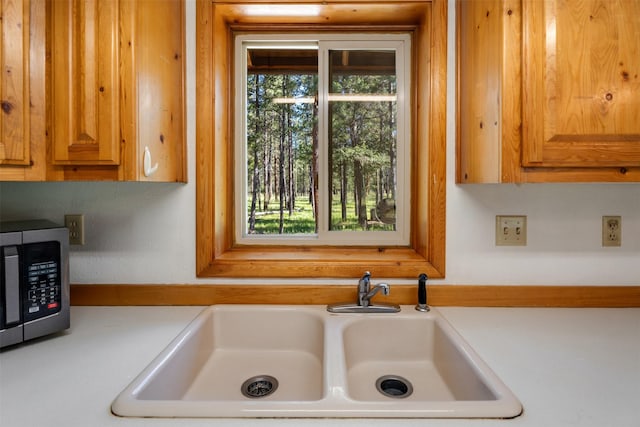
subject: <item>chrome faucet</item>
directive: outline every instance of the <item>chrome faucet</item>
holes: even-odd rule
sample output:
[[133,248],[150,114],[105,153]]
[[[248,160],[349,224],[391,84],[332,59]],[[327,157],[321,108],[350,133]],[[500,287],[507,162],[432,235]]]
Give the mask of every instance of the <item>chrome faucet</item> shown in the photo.
[[350,303],[332,304],[327,306],[327,311],[335,313],[390,313],[399,312],[401,308],[397,305],[385,304],[372,304],[371,300],[375,295],[381,291],[385,295],[389,295],[390,291],[390,286],[386,283],[381,283],[377,284],[371,288],[371,276],[370,272],[365,272],[358,282],[358,301],[354,303]]
[[358,284],[358,305],[365,307],[369,306],[371,298],[376,295],[379,291],[383,291],[383,295],[389,295],[390,289],[388,283],[381,283],[374,286],[372,290],[370,287],[370,279],[371,275],[370,272],[365,272]]

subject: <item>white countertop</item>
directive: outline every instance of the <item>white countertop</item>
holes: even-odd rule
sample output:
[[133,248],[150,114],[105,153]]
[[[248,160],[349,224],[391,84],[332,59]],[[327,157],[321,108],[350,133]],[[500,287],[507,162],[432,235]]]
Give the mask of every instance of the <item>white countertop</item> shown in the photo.
[[302,419],[153,419],[120,418],[110,414],[110,404],[119,392],[139,373],[203,307],[72,307],[72,328],[67,332],[0,351],[0,427],[189,426],[373,426],[520,427],[525,426],[636,427],[640,426],[640,309],[576,309],[438,308],[516,395],[524,406],[524,414],[512,420],[468,420]]

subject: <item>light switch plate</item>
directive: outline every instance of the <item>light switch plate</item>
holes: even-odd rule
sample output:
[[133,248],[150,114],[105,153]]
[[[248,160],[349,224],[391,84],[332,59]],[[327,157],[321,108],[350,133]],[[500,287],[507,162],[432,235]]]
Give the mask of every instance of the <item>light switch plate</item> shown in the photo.
[[495,242],[496,246],[526,246],[527,234],[526,216],[518,215],[496,215],[496,237]]

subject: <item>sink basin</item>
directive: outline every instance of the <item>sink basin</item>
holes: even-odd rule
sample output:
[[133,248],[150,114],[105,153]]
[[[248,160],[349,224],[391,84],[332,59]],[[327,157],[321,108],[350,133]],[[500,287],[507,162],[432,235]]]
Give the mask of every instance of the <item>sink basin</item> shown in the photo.
[[348,395],[355,401],[384,402],[394,406],[388,410],[416,413],[432,408],[434,412],[449,410],[458,416],[479,417],[517,416],[521,411],[521,406],[501,384],[499,380],[441,316],[433,313],[396,317],[388,319],[377,317],[357,320],[346,326],[343,333]]
[[515,397],[440,314],[436,309],[421,314],[408,305],[396,314],[329,314],[324,306],[218,305],[206,308],[171,342],[113,402],[111,411],[120,416],[168,417],[481,417],[509,418],[519,415],[523,408]]
[[113,404],[113,412],[119,415],[150,416],[234,416],[243,411],[253,394],[263,402],[294,401],[298,402],[320,400],[323,395],[324,324],[322,317],[314,311],[274,306],[260,308],[230,305],[209,307],[199,314],[145,370],[138,378]]
[[186,379],[182,387],[173,387],[169,384],[162,384],[163,376],[156,377],[157,386],[151,385],[141,397],[158,396],[164,398],[209,401],[237,400],[242,398],[240,385],[246,380],[268,375],[278,379],[278,393],[260,396],[270,400],[319,400],[323,393],[322,373],[323,347],[323,324],[320,318],[307,312],[283,309],[253,311],[231,307],[208,310],[202,326],[196,330],[196,336],[186,344],[182,354],[189,354],[190,363],[177,363],[173,380]]

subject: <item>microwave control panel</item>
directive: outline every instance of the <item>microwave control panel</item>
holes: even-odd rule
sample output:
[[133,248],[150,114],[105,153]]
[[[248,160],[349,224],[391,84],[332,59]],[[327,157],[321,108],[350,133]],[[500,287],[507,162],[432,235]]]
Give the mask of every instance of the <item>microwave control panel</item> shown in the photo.
[[52,241],[42,243],[24,245],[24,272],[25,276],[23,292],[23,317],[26,322],[57,313],[61,307],[61,295],[62,291],[59,250],[59,242]]

